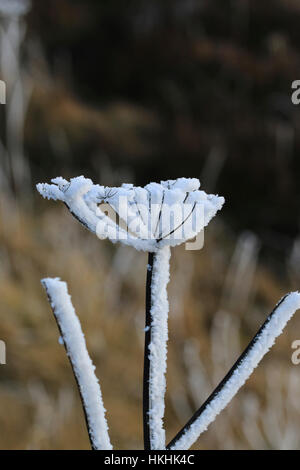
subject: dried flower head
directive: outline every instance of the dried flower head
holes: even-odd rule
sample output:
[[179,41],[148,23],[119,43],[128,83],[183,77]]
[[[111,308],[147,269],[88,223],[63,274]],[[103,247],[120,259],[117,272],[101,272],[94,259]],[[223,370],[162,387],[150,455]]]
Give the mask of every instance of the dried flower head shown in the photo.
[[210,221],[221,208],[225,199],[216,195],[210,195],[200,190],[200,180],[193,178],[182,178],[154,183],[150,183],[143,187],[136,187],[130,184],[124,184],[119,187],[106,187],[95,184],[81,175],[68,181],[60,177],[53,179],[51,184],[38,184],[37,189],[44,198],[63,201],[72,213],[83,225],[102,239],[107,238],[114,242],[120,241],[139,250],[154,252],[165,246],[175,246],[194,238]]

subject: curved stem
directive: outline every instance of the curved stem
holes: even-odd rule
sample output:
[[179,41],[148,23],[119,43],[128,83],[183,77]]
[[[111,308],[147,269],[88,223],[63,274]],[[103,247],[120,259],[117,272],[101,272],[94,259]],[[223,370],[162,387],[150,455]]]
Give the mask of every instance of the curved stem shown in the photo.
[[208,426],[227,405],[252,373],[255,368],[263,357],[274,344],[276,337],[280,335],[287,322],[300,307],[300,295],[297,291],[285,296],[276,306],[247,347],[221,382],[204,403],[168,445],[166,449],[175,450],[187,450],[198,438],[202,432],[206,430]]
[[164,409],[165,407],[164,400],[166,385],[165,375],[166,371],[168,328],[168,312],[169,308],[167,294],[167,286],[169,278],[170,247],[166,246],[154,253],[149,253],[147,274],[146,293],[146,311],[145,334],[144,369],[143,411],[144,427],[144,444],[145,450],[160,450],[165,449],[165,432],[163,426]]

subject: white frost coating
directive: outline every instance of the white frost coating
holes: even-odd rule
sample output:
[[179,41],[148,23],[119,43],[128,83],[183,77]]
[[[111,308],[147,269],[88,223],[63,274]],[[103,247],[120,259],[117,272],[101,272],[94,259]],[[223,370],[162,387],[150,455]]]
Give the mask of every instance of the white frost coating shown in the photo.
[[272,346],[277,338],[282,332],[287,323],[294,314],[300,307],[300,295],[297,291],[287,295],[281,303],[276,307],[269,320],[263,328],[256,341],[232,375],[212,401],[210,402],[202,413],[178,440],[171,446],[171,450],[188,450],[198,438],[201,433],[205,431],[210,423],[214,421],[216,417],[227,405],[249,377],[262,359]]
[[[106,187],[95,184],[89,179],[82,176],[73,178],[69,182],[61,177],[53,179],[51,184],[38,184],[37,189],[44,198],[63,201],[78,220],[101,239],[107,238],[114,242],[119,241],[140,250],[151,252],[155,252],[160,248],[166,246],[176,246],[193,238],[207,225],[224,203],[224,198],[214,195],[208,195],[203,191],[199,191],[200,181],[195,178],[180,178],[176,180],[163,181],[159,183],[150,183],[143,188],[134,186],[130,184],[124,184],[120,187]],[[108,204],[116,217],[110,217],[103,208],[102,204]],[[118,224],[117,216],[123,223]]]
[[165,438],[165,431],[163,427],[163,421],[165,405],[164,400],[166,385],[166,380],[165,376],[166,372],[167,354],[168,326],[168,313],[169,307],[167,293],[167,286],[169,279],[170,247],[165,247],[158,250],[154,257],[152,276],[151,304],[151,341],[149,345],[150,372],[149,383],[149,421],[151,448],[153,450],[164,450],[166,445]]
[[89,427],[89,433],[95,449],[100,450],[108,450],[112,449],[109,436],[100,386],[94,372],[95,368],[88,354],[84,337],[79,320],[74,310],[67,288],[67,284],[58,278],[48,278],[41,281],[49,297],[53,311],[62,334],[62,339],[73,367],[74,371],[81,393]]

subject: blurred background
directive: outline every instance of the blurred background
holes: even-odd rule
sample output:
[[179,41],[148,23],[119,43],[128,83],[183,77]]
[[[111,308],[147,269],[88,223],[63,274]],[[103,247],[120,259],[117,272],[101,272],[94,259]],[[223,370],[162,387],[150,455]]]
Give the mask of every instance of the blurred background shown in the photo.
[[[84,449],[89,447],[80,401],[64,349],[58,344],[58,332],[39,278],[56,275],[67,281],[102,387],[113,444],[118,449],[142,449],[142,384],[145,270],[147,255],[102,241],[85,231],[62,206],[40,199],[34,184],[60,175],[66,178],[83,174],[104,185],[118,185],[124,182],[139,184],[183,176],[201,178],[203,189],[226,197],[225,207],[205,231],[205,249],[185,252],[184,247],[173,249],[170,289],[170,331],[166,425],[169,441],[224,376],[284,292],[300,288],[300,182],[300,108],[291,103],[291,83],[300,78],[300,2],[296,0],[222,0],[76,0],[54,0],[42,1],[0,0],[0,79],[6,82],[6,105],[0,105],[0,338],[7,343],[7,364],[0,366],[0,449]],[[300,445],[300,367],[291,363],[291,342],[300,338],[300,320],[295,317],[243,389],[197,442],[194,449],[297,449]]]

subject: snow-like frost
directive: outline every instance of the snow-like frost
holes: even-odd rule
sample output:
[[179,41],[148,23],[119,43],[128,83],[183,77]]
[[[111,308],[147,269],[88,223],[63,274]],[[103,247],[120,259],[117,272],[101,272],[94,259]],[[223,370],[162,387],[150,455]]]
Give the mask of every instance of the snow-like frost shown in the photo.
[[[165,405],[164,400],[166,385],[166,371],[168,328],[168,309],[167,286],[169,279],[170,248],[193,238],[207,225],[224,203],[224,198],[216,195],[209,195],[200,189],[200,181],[195,178],[183,178],[148,184],[144,187],[135,187],[131,184],[124,184],[120,187],[106,187],[95,184],[89,179],[79,176],[68,181],[61,177],[55,178],[51,184],[38,184],[37,189],[43,197],[64,202],[70,211],[83,225],[102,239],[107,238],[114,242],[119,241],[140,250],[154,253],[151,286],[151,307],[150,311],[151,321],[151,340],[149,346],[149,428],[151,449],[160,450],[166,447],[163,423]],[[117,217],[107,211],[107,205],[112,209]]]
[[[176,246],[193,238],[207,225],[224,203],[224,198],[215,195],[211,195],[199,190],[200,182],[197,178],[180,178],[176,180],[162,181],[158,183],[150,183],[144,187],[135,187],[130,184],[124,184],[120,187],[106,187],[95,184],[89,179],[79,176],[68,181],[60,177],[53,179],[51,184],[38,184],[37,189],[44,198],[63,201],[72,213],[83,225],[102,239],[107,238],[114,242],[118,241],[144,251],[153,252],[165,246]],[[121,222],[117,223],[117,217],[113,218],[107,214],[103,204],[108,204],[118,216]]]
[[58,278],[46,278],[41,281],[46,290],[54,314],[61,333],[61,337],[74,371],[80,390],[89,427],[89,433],[95,449],[100,450],[108,450],[112,449],[109,436],[100,386],[98,380],[95,375],[95,368],[89,356],[80,323],[72,304],[70,296],[67,289],[67,284]]
[[250,376],[261,360],[273,345],[276,339],[282,332],[287,323],[300,307],[300,294],[296,291],[285,296],[277,305],[255,338],[250,348],[216,395],[205,408],[200,415],[186,430],[184,434],[171,445],[170,450],[188,450],[199,437],[215,419],[218,414],[223,410],[246,381]]
[[149,421],[151,448],[153,450],[164,450],[166,445],[165,438],[165,431],[163,427],[163,421],[165,405],[164,400],[166,385],[167,351],[168,329],[168,312],[169,306],[167,292],[167,285],[169,281],[169,273],[170,247],[164,247],[155,254],[152,273],[151,308],[151,341],[149,345],[150,372],[149,383],[149,398],[150,402],[149,411]]

